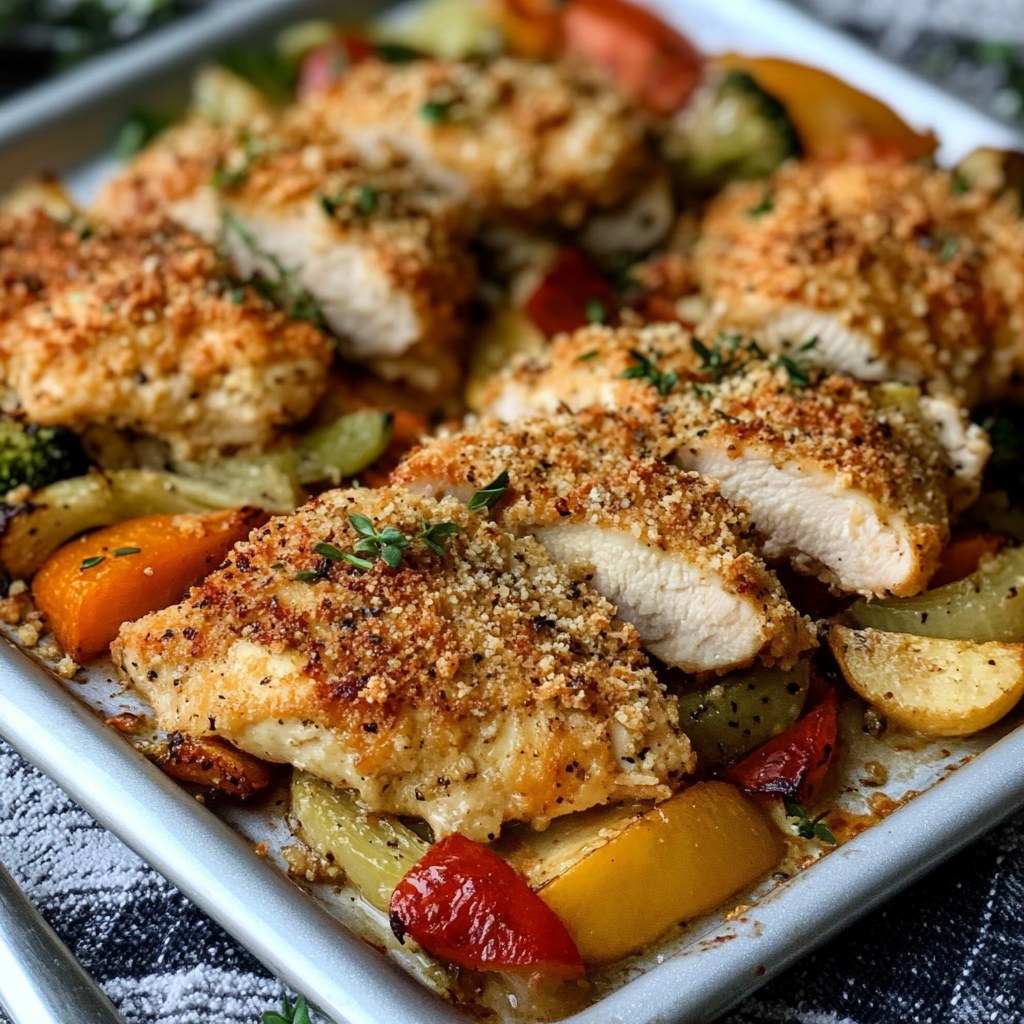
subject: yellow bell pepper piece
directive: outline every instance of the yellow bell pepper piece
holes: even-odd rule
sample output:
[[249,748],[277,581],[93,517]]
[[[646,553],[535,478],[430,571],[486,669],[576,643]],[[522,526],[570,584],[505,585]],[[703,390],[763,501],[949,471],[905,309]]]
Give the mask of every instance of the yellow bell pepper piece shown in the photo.
[[537,892],[564,922],[587,964],[613,962],[649,944],[673,925],[717,908],[732,895],[753,884],[779,862],[784,852],[784,841],[761,808],[731,785],[707,781],[691,787],[639,817],[606,843],[583,857]]

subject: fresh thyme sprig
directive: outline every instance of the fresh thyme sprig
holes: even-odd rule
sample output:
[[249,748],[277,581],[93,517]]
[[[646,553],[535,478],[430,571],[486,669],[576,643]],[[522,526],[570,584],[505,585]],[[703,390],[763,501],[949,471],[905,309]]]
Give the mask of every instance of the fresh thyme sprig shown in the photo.
[[[400,564],[404,552],[410,545],[411,541],[400,531],[390,525],[379,532],[368,517],[355,513],[349,515],[349,522],[361,539],[354,546],[354,553],[368,553],[385,562],[390,568],[395,569]],[[345,553],[345,560],[362,568],[372,567],[372,559],[368,566],[365,559],[354,558]]]
[[450,522],[431,523],[423,519],[421,523],[421,532],[416,538],[441,558],[446,554],[445,547],[448,537],[458,532],[459,528],[457,524]]
[[702,361],[698,371],[718,382],[724,377],[738,370],[749,361],[752,356],[763,358],[765,353],[752,341],[744,343],[742,335],[720,333],[710,347],[695,336],[691,341],[691,347]]
[[[294,271],[286,267],[278,257],[262,248],[252,235],[231,211],[224,211],[222,249],[228,250],[227,236],[232,233],[237,237],[259,269],[244,283],[252,287],[270,302],[284,310],[291,318],[307,322],[322,328],[326,327],[326,320],[320,303],[297,279]],[[265,266],[270,268],[271,277],[264,271]]]
[[760,202],[756,205],[747,209],[746,213],[748,217],[757,218],[774,210],[775,206],[775,201],[774,194],[770,188],[766,188]]
[[508,490],[510,481],[507,470],[503,470],[493,481],[484,487],[477,490],[470,499],[468,503],[468,509],[475,511],[490,511],[501,499]]
[[795,355],[783,354],[777,357],[772,363],[773,367],[781,368],[786,371],[791,385],[796,388],[805,388],[811,383],[811,368],[808,362],[799,358],[814,349],[817,345],[819,340],[815,335],[796,349]]
[[663,397],[668,395],[678,384],[678,373],[674,370],[664,372],[659,369],[653,359],[636,350],[630,350],[630,354],[636,361],[620,374],[621,379],[643,379],[648,381],[658,392]]
[[264,1011],[262,1018],[262,1024],[312,1024],[305,997],[299,996],[293,1005],[287,996],[282,996],[280,1010]]
[[830,845],[836,845],[836,838],[828,826],[823,821],[829,811],[825,811],[811,819],[802,805],[794,801],[785,801],[784,805],[787,816],[794,819],[793,826],[797,835],[807,839],[815,839]]
[[376,188],[369,184],[365,183],[355,188],[343,188],[331,197],[325,194],[320,196],[320,204],[325,213],[331,217],[351,199],[351,207],[353,211],[361,216],[369,216],[377,210],[380,202],[380,197]]

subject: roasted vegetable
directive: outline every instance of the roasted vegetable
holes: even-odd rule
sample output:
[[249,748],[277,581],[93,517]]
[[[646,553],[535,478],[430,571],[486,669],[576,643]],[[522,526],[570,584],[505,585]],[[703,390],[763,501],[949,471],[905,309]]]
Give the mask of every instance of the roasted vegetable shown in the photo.
[[[619,828],[608,821],[593,831],[598,846],[582,846],[580,858],[567,864],[560,858],[558,874],[547,878],[539,875],[550,855],[535,866],[531,884],[539,885],[538,893],[565,924],[586,963],[612,962],[649,944],[673,925],[715,909],[729,897],[757,881],[779,861],[783,852],[782,840],[762,810],[732,786],[716,782],[702,782],[687,789],[639,817],[629,812]],[[537,837],[545,843],[546,832]]]
[[0,495],[23,485],[35,489],[56,481],[79,475],[86,470],[88,464],[77,436],[65,428],[24,424],[9,418],[0,418]]
[[49,557],[32,582],[32,597],[64,651],[81,663],[106,653],[121,624],[176,602],[222,561],[229,550],[267,517],[259,510],[247,509],[192,515],[158,515],[121,522],[68,543]]
[[979,643],[914,636],[871,629],[855,630],[833,625],[829,637],[830,646],[850,687],[892,722],[907,729],[938,736],[959,736],[974,733],[990,726],[1007,714],[1024,694],[1024,645],[997,642]]
[[401,941],[407,934],[427,950],[462,967],[495,971],[539,972],[567,979],[581,976],[585,970],[580,955],[564,925],[507,862],[487,848],[456,833],[436,842],[398,885],[391,897],[390,916],[393,931]]
[[885,104],[821,69],[784,59],[752,57],[731,53],[715,58],[716,67],[747,72],[768,93],[783,105],[807,158],[819,160],[867,160],[890,159],[909,160],[932,155],[938,146],[935,133],[915,131]]
[[929,590],[915,597],[877,601],[859,601],[850,606],[850,614],[857,625],[893,632],[982,643],[993,641],[1015,642],[1024,641],[1024,546],[1007,547],[996,555],[983,561],[976,572],[958,581]]
[[481,391],[488,386],[494,374],[501,370],[516,356],[538,354],[543,350],[546,344],[546,338],[524,312],[511,305],[503,304],[494,309],[480,330],[472,348],[466,382],[465,399],[470,409],[478,410]]
[[312,431],[300,437],[294,444],[297,478],[302,485],[325,483],[336,485],[344,478],[353,476],[374,463],[384,452],[392,436],[395,417],[393,413],[374,410],[361,410],[343,416],[326,426]]
[[674,121],[665,140],[666,151],[685,190],[696,192],[714,191],[732,181],[767,177],[787,159],[799,156],[801,149],[796,133],[783,105],[763,89],[750,74],[737,67],[719,73],[700,89]]
[[341,868],[349,882],[377,909],[386,912],[396,885],[428,850],[428,844],[391,815],[370,815],[360,807],[352,791],[339,789],[306,772],[296,771],[291,784],[291,812],[297,823],[299,837],[318,855]]
[[523,313],[547,338],[563,332],[570,332],[591,323],[614,323],[618,313],[618,303],[615,294],[599,271],[577,249],[565,248],[558,255],[537,286],[524,302]]
[[267,763],[216,738],[198,738],[175,732],[171,734],[166,743],[144,745],[142,752],[168,775],[180,782],[200,787],[204,790],[243,800],[248,799],[267,788],[273,779],[271,768]]
[[691,741],[702,766],[717,767],[734,760],[782,732],[796,721],[805,703],[809,682],[809,665],[802,661],[791,670],[755,668],[733,673],[706,690],[688,694],[679,698],[680,725]]
[[1024,196],[1024,153],[1010,150],[1001,150],[984,147],[974,150],[961,160],[954,169],[954,186],[962,190],[978,188],[984,191],[997,194],[1010,193]]
[[977,571],[982,561],[997,554],[1007,543],[1006,538],[998,534],[983,532],[970,532],[961,534],[951,539],[944,550],[938,567],[929,581],[929,588],[942,586],[962,579]]
[[774,794],[806,804],[810,804],[826,776],[836,749],[838,728],[836,692],[829,686],[812,696],[812,708],[785,731],[762,745],[723,772],[721,777],[749,792]]
[[25,504],[4,507],[0,543],[0,565],[11,578],[30,578],[50,555],[68,540],[86,531],[142,516],[208,512],[219,509],[237,508],[244,504],[237,495],[201,480],[194,480],[180,475],[146,470],[121,470],[105,474],[97,473],[58,482],[34,492]]

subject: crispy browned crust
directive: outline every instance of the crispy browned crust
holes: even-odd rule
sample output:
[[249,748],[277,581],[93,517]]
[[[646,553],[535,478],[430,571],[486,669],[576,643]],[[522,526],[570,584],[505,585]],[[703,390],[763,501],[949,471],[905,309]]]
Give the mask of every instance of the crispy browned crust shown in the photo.
[[324,388],[324,375],[331,358],[330,339],[308,324],[291,321],[251,289],[234,285],[217,253],[197,237],[168,224],[142,231],[114,231],[97,224],[83,231],[36,215],[23,219],[0,221],[0,236],[22,241],[0,248],[1,272],[12,280],[32,279],[32,287],[8,293],[0,330],[0,368],[17,409],[34,422],[81,428],[102,423],[166,439],[180,455],[192,455],[268,444],[283,428],[307,415]]
[[[387,288],[410,304],[418,333],[406,352],[371,362],[386,377],[452,378],[459,340],[465,332],[466,304],[476,284],[476,267],[467,245],[474,220],[467,206],[423,179],[403,158],[391,155],[371,164],[360,158],[353,147],[328,128],[316,111],[298,107],[281,121],[239,129],[193,121],[165,134],[104,188],[95,209],[121,223],[163,214],[181,219],[211,237],[222,230],[226,212],[246,223],[257,220],[273,224],[276,233],[307,232],[307,261],[328,260],[329,248],[359,250],[364,269],[387,281]],[[323,285],[337,291],[360,287],[359,281],[333,280]]]
[[680,470],[654,457],[665,447],[661,430],[650,431],[646,421],[590,409],[575,416],[561,415],[507,427],[491,424],[428,441],[407,456],[392,478],[407,489],[447,490],[465,500],[504,471],[509,475],[509,490],[491,513],[519,536],[547,527],[583,523],[618,532],[651,549],[678,556],[721,584],[724,590],[756,605],[764,616],[762,660],[791,663],[800,652],[815,645],[812,635],[775,576],[760,559],[756,529],[748,513],[721,495],[715,480]]
[[[636,188],[653,165],[645,114],[605,78],[585,67],[566,62],[548,64],[501,57],[485,65],[422,60],[398,66],[368,61],[348,71],[332,89],[310,98],[307,102],[357,141],[373,147],[381,138],[411,155],[430,172],[455,178],[465,191],[467,200],[487,214],[511,215],[578,225],[589,208],[613,206]],[[423,114],[427,106],[442,112],[434,118]]]
[[[270,521],[181,604],[124,626],[112,649],[115,666],[150,699],[164,728],[222,736],[249,748],[253,727],[298,722],[326,732],[348,752],[350,771],[335,761],[331,781],[359,788],[369,806],[419,814],[473,830],[446,801],[437,781],[469,756],[485,777],[492,729],[540,727],[540,739],[524,735],[511,777],[493,765],[495,791],[486,797],[504,819],[548,817],[632,791],[659,795],[691,765],[688,744],[678,733],[674,710],[645,662],[633,628],[615,620],[609,603],[552,565],[536,541],[516,538],[454,499],[438,502],[393,489],[332,491],[288,517]],[[415,538],[424,521],[458,524],[442,558],[416,541],[395,571],[378,562],[366,573],[344,562],[327,563],[320,582],[296,580],[296,573],[322,566],[314,547],[323,541],[349,551],[359,539],[346,518],[354,511]],[[617,750],[644,763],[643,779],[634,783]],[[265,679],[232,668],[243,649],[250,667],[265,666]],[[298,747],[292,752],[254,750],[302,765],[308,761]],[[624,738],[612,744],[613,722],[625,730]]]
[[808,163],[784,166],[769,183],[743,184],[730,188],[710,204],[703,222],[698,265],[704,287],[714,301],[715,324],[754,332],[792,306],[825,314],[866,343],[880,369],[876,378],[913,379],[973,401],[978,397],[989,348],[988,330],[1001,299],[984,282],[984,256],[973,229],[969,203],[952,186],[950,174],[913,165],[869,164],[821,165]]

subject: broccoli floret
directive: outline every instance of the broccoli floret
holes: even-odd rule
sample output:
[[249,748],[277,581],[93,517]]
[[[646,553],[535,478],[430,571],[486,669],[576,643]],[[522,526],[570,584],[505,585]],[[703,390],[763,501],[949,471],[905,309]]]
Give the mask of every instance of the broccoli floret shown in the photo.
[[0,418],[0,495],[24,484],[34,489],[56,481],[79,475],[86,471],[88,462],[80,442],[75,434],[64,428],[25,424],[9,418]]
[[687,190],[700,192],[717,190],[733,180],[766,178],[786,160],[800,155],[801,147],[797,134],[782,104],[759,86],[751,75],[733,68],[699,91],[676,122],[666,140],[666,148]]

